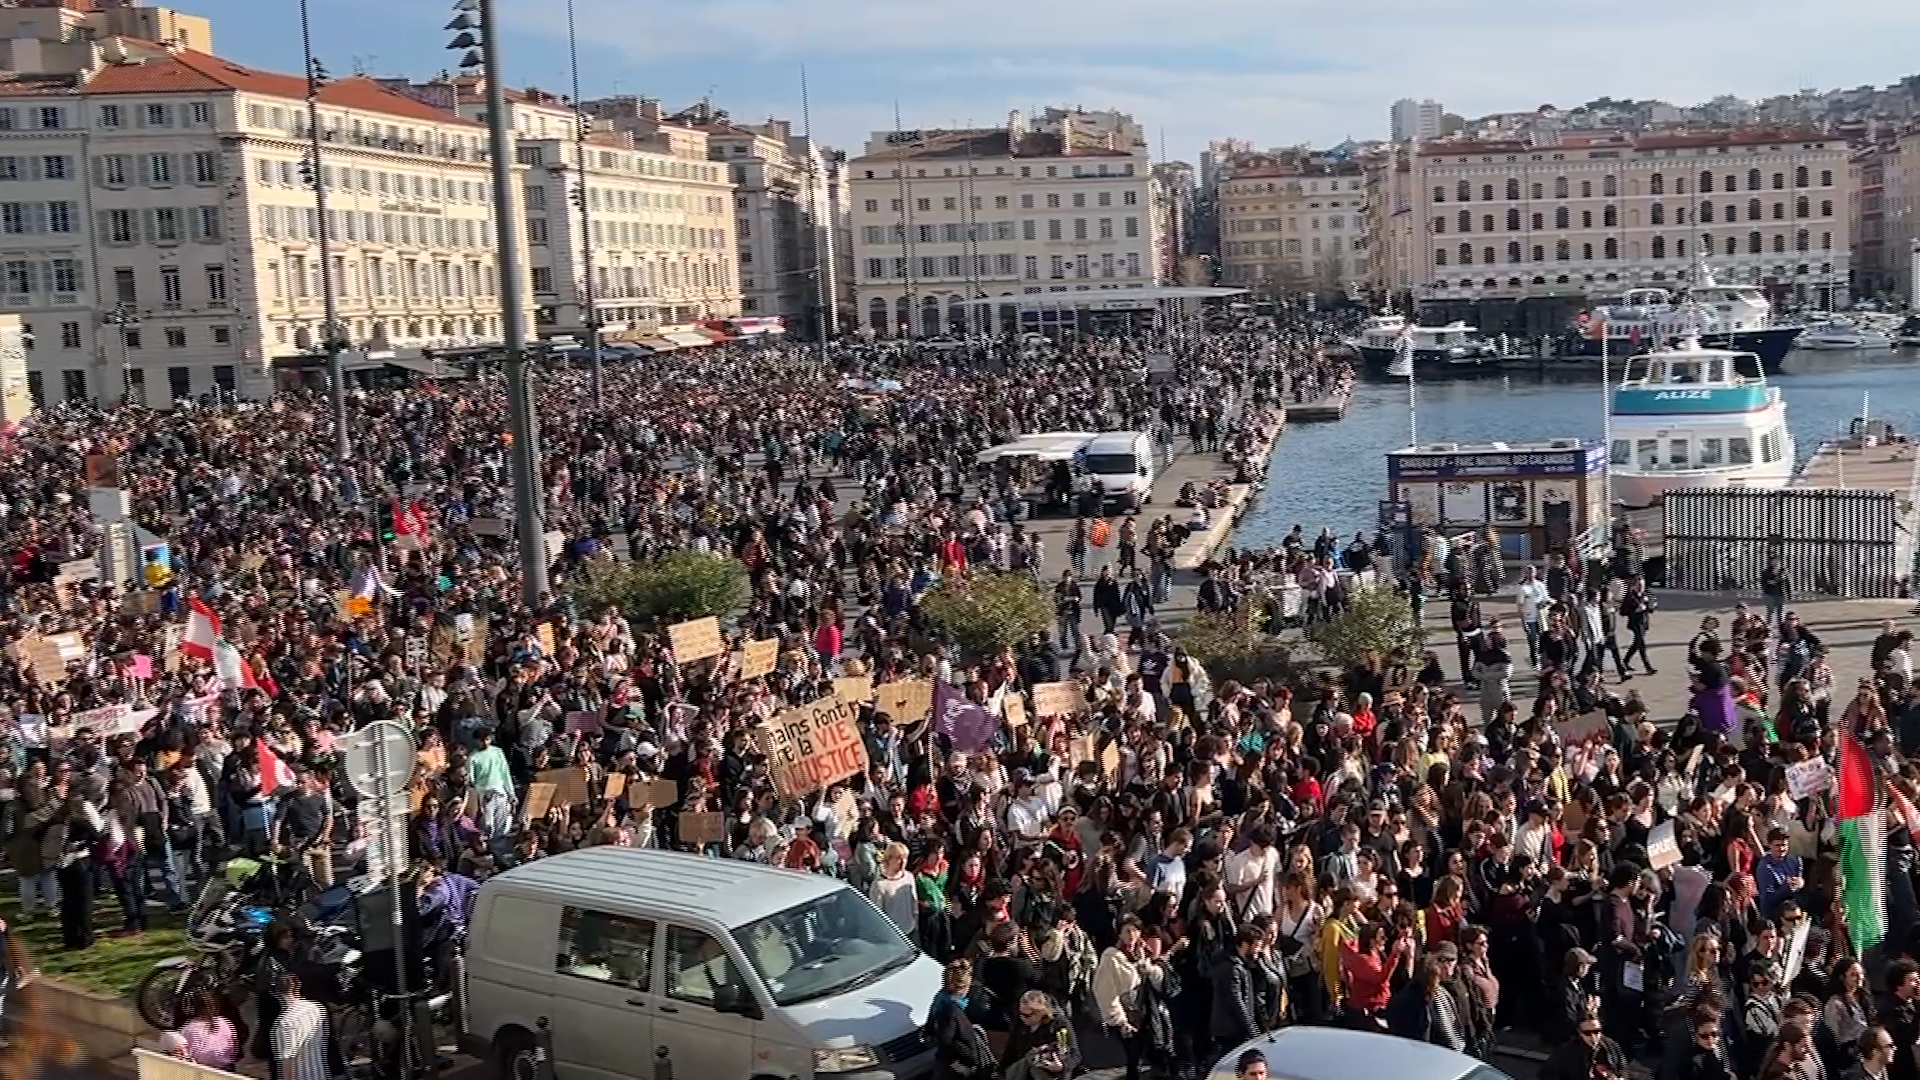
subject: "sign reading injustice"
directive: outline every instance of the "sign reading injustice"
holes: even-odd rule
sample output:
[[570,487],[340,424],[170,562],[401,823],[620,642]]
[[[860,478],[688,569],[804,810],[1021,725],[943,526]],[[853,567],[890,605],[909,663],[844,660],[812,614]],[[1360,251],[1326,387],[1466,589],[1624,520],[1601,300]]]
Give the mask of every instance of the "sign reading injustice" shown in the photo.
[[753,729],[760,748],[767,758],[777,793],[784,798],[800,798],[852,775],[868,770],[868,757],[855,723],[860,706],[833,696],[781,712]]

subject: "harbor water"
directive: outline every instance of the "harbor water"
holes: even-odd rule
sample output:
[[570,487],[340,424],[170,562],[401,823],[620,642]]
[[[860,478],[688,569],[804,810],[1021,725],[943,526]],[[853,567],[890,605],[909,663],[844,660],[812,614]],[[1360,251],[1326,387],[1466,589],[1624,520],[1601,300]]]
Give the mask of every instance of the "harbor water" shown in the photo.
[[[1408,444],[1408,389],[1404,380],[1359,381],[1345,419],[1334,423],[1290,425],[1274,449],[1266,487],[1242,520],[1232,542],[1241,548],[1278,544],[1295,523],[1311,538],[1325,525],[1344,536],[1373,529],[1386,487],[1386,453]],[[1477,377],[1416,383],[1418,436],[1421,443],[1531,442],[1570,437],[1598,439],[1603,431],[1604,397],[1596,363],[1592,371],[1523,368]],[[1873,352],[1794,352],[1774,382],[1782,389],[1799,459],[1804,462],[1824,439],[1843,435],[1866,403],[1872,414],[1905,435],[1920,432],[1920,351],[1882,350]]]

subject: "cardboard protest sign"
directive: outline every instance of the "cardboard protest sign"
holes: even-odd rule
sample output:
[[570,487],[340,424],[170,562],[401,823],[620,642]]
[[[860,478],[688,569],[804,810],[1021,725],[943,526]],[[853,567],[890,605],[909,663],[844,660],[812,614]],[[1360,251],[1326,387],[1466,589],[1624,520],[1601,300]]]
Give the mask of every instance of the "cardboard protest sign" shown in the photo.
[[851,837],[858,824],[859,816],[859,807],[858,800],[851,792],[842,790],[830,807],[837,826],[837,835],[841,837]]
[[58,646],[46,638],[36,635],[20,640],[17,647],[19,659],[30,671],[34,679],[39,683],[56,685],[63,684],[67,677],[66,666]]
[[56,581],[67,582],[79,582],[98,578],[99,574],[96,560],[90,557],[73,560],[60,564],[56,576]]
[[777,793],[784,798],[800,798],[848,776],[866,772],[868,765],[866,750],[854,723],[859,708],[830,696],[780,713],[752,729],[771,770]]
[[1787,766],[1786,777],[1790,797],[1796,800],[1823,793],[1832,787],[1833,775],[1831,767],[1823,758],[1817,757]]
[[723,815],[718,812],[683,812],[678,815],[678,835],[682,843],[701,846],[711,843],[720,843],[724,841],[726,832]]
[[463,662],[468,666],[477,667],[485,663],[488,650],[489,634],[489,619],[483,616],[475,616],[472,620],[471,630],[464,644]]
[[1597,711],[1558,722],[1554,726],[1563,747],[1570,747],[1580,745],[1597,735],[1606,735],[1610,730],[1607,716],[1602,712]]
[[1676,838],[1674,821],[1669,820],[1653,828],[1650,833],[1646,844],[1649,863],[1649,868],[1657,870],[1678,864],[1681,857]]
[[535,629],[535,637],[544,657],[552,657],[556,651],[556,644],[554,628],[550,622],[540,622]]
[[739,678],[748,679],[764,676],[772,672],[777,664],[780,642],[776,639],[748,640],[740,651],[739,668]]
[[526,817],[528,821],[537,821],[543,819],[554,802],[557,790],[553,783],[534,782],[528,786],[525,802]]
[[674,781],[657,779],[637,783],[631,786],[628,795],[628,801],[631,806],[644,806],[656,809],[664,809],[675,805],[679,802],[678,788]]
[[1027,725],[1024,700],[1018,693],[1008,693],[1003,700],[1003,715],[1008,725],[1014,727],[1023,727]]
[[568,735],[587,736],[597,734],[602,728],[602,719],[600,713],[588,711],[575,711],[564,714],[564,729]]
[[835,697],[843,701],[857,705],[873,700],[874,687],[868,676],[846,676],[833,679]]
[[881,684],[874,692],[875,710],[887,714],[896,724],[909,725],[919,722],[931,710],[934,690],[932,681],[924,679],[902,679]]
[[675,664],[684,664],[722,654],[726,650],[717,618],[710,616],[672,625],[667,631]]
[[538,782],[552,785],[555,790],[552,800],[553,804],[571,807],[589,803],[591,796],[588,773],[584,767],[575,766],[561,769],[546,770],[537,775]]
[[1034,713],[1041,717],[1074,716],[1087,709],[1086,693],[1076,681],[1061,681],[1037,684],[1033,687]]
[[603,799],[607,802],[617,801],[626,791],[628,784],[628,778],[625,773],[615,772],[609,774],[606,778],[603,790]]

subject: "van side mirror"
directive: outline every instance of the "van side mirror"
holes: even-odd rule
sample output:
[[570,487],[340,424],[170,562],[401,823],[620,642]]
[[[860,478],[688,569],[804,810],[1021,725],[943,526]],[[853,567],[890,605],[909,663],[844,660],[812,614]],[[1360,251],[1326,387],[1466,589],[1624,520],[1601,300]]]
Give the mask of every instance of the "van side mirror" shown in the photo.
[[738,983],[728,983],[715,987],[713,1009],[719,1013],[740,1015],[753,1019],[761,1019],[761,1011],[757,1005]]

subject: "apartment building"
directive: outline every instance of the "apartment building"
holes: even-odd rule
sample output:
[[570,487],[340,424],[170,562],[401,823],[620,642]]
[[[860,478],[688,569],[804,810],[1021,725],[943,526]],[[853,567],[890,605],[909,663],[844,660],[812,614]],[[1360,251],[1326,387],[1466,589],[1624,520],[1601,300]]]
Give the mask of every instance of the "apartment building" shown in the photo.
[[1445,111],[1441,103],[1429,99],[1421,100],[1403,98],[1395,101],[1390,108],[1390,128],[1392,140],[1396,142],[1422,142],[1439,138],[1443,132]]
[[1374,285],[1419,300],[1466,304],[1556,298],[1577,304],[1594,295],[1616,295],[1627,288],[1676,283],[1699,260],[1723,280],[1761,284],[1782,302],[1840,306],[1848,293],[1851,239],[1847,199],[1848,151],[1843,141],[1809,131],[1770,128],[1569,135],[1556,143],[1448,140],[1399,148],[1378,158],[1368,179],[1375,237]]
[[1920,292],[1915,286],[1915,246],[1920,243],[1920,130],[1908,130],[1891,139],[1858,150],[1852,160],[1849,206],[1853,241],[1853,294],[1859,298],[1911,304]]
[[[1073,310],[1021,302],[1022,297],[1074,291],[1136,289],[1160,282],[1155,186],[1144,132],[1125,114],[1049,109],[1030,121],[1015,112],[1003,128],[875,132],[862,155],[849,162],[858,315],[865,332],[886,335],[993,332],[1074,320]],[[1004,297],[997,305],[968,303]]]
[[118,37],[167,45],[206,54],[214,54],[210,20],[161,7],[135,5],[128,0],[11,0],[0,20],[0,72],[66,74],[88,71],[97,64],[103,45]]
[[758,125],[733,123],[726,116],[701,104],[681,116],[708,133],[712,159],[726,164],[735,185],[736,229],[744,315],[781,317],[789,332],[812,341],[824,330],[836,334],[850,283],[840,273],[846,263],[837,225],[844,216],[844,183],[845,157],[800,134],[795,134],[788,120],[770,119]]
[[1364,286],[1367,276],[1367,224],[1365,178],[1361,164],[1294,153],[1248,153],[1243,153],[1221,170],[1214,200],[1220,228],[1220,260],[1223,285],[1253,289],[1269,295],[1304,292],[1333,297]]

